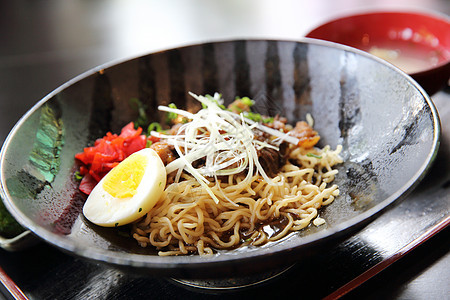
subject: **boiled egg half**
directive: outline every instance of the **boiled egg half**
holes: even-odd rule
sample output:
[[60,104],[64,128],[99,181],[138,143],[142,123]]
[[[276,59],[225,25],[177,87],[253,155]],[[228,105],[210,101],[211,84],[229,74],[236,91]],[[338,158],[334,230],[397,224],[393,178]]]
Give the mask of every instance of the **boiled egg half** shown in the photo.
[[132,222],[140,218],[152,209],[160,197],[166,185],[166,170],[164,165],[158,154],[154,150],[149,148],[145,148],[132,154],[121,162],[108,173],[95,187],[90,194],[83,207],[83,215],[90,221],[95,224],[106,227],[114,227],[124,225]]

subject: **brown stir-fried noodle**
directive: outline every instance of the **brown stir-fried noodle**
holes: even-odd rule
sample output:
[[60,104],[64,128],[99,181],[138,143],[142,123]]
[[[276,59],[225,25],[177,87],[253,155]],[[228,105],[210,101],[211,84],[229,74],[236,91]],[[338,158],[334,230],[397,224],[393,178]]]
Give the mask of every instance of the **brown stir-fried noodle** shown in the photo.
[[[250,184],[243,182],[244,175],[233,175],[222,181],[219,189],[216,182],[211,182],[210,187],[219,200],[218,205],[198,182],[188,174],[182,174],[184,180],[168,185],[155,207],[141,220],[133,224],[133,236],[143,248],[151,245],[160,250],[159,255],[177,255],[195,253],[202,255],[213,255],[213,249],[229,249],[245,244],[258,245],[281,239],[291,232],[301,230],[310,224],[312,220],[318,216],[318,209],[331,203],[339,193],[338,185],[331,184],[338,171],[332,167],[342,162],[339,155],[341,146],[332,151],[328,145],[322,149],[305,149],[291,145],[287,162],[273,180],[280,185],[270,185],[259,175],[253,176]],[[260,225],[277,219],[284,219],[286,225],[280,230],[269,236]]]

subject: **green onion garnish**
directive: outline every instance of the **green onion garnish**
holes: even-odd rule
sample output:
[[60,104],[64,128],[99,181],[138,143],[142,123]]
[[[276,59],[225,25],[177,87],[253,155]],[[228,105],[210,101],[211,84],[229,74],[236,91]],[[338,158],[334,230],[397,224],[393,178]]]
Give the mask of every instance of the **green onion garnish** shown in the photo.
[[82,180],[83,176],[83,174],[82,176],[78,170],[77,172],[75,172],[74,176],[75,180],[79,181]]
[[254,100],[253,100],[248,97],[245,97],[241,98],[240,99],[238,98],[242,103],[250,107],[254,105],[255,101],[254,103]]
[[[178,114],[177,114],[173,112],[168,112],[167,116],[169,121],[170,122],[174,120],[178,117]],[[167,106],[174,109],[177,109],[176,105],[173,103],[171,103]]]
[[306,156],[309,157],[313,157],[318,159],[322,159],[322,156],[317,155],[312,153],[307,153]]
[[147,131],[148,131],[149,134],[151,131],[162,132],[163,130],[161,124],[157,122],[152,122],[149,126]]

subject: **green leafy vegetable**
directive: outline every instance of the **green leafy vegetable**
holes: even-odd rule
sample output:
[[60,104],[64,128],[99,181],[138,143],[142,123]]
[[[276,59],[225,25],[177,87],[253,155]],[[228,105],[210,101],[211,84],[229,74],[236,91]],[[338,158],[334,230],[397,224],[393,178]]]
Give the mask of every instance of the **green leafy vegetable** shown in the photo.
[[138,113],[138,117],[134,123],[135,127],[135,128],[142,127],[142,128],[146,126],[148,124],[148,120],[146,112],[146,106],[137,98],[131,98],[130,100],[130,104],[134,110],[135,109]]

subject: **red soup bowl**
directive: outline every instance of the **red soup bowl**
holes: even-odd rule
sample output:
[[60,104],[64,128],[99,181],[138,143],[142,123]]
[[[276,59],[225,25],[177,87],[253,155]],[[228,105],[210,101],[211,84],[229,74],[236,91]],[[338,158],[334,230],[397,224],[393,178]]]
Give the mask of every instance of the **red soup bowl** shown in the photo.
[[306,37],[325,40],[350,46],[373,54],[393,64],[416,80],[430,95],[435,93],[448,83],[450,75],[450,18],[446,15],[435,13],[405,12],[395,12],[372,12],[353,15],[335,19],[316,28],[309,32]]

